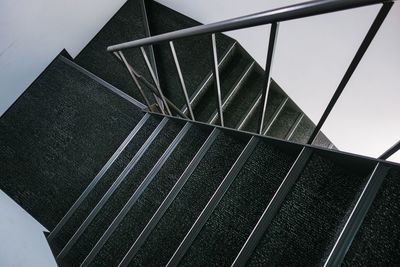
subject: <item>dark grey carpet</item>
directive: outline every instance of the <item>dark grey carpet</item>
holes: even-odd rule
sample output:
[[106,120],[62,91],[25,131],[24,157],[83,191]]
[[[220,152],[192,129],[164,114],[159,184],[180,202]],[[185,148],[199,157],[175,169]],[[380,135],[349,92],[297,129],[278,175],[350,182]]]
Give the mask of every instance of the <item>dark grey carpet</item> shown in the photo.
[[0,119],[0,188],[50,230],[54,227],[93,178],[141,118],[143,114],[139,109],[64,63],[58,57],[52,63],[10,108]]
[[244,147],[245,143],[234,139],[221,133],[220,135],[207,153],[181,191],[137,254],[132,260],[130,266],[158,266],[165,265],[204,207]]

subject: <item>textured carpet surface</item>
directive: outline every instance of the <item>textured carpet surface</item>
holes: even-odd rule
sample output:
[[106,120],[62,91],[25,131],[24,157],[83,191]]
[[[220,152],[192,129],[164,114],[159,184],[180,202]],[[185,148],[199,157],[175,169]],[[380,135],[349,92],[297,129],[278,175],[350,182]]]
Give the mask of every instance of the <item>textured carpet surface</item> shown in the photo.
[[163,167],[155,177],[153,181],[147,188],[136,204],[132,208],[125,218],[118,227],[93,262],[90,266],[113,266],[118,264],[126,253],[164,199],[200,147],[206,139],[208,135],[209,131],[204,131],[197,127],[193,126],[192,127],[165,163]]
[[50,230],[54,227],[93,178],[141,118],[143,114],[139,109],[73,68],[67,65],[57,58],[52,63],[10,108],[0,119],[0,188]]
[[366,182],[368,176],[354,171],[349,170],[318,154],[314,153],[310,161],[287,197],[281,208],[258,245],[248,263],[249,266],[268,266],[272,265],[289,266],[318,266],[322,265],[335,242]]
[[166,264],[212,195],[244,147],[245,142],[236,140],[228,136],[221,133],[187,182],[146,241],[131,262],[130,266],[160,266]]
[[81,263],[116,216],[154,165],[165,150],[175,137],[181,127],[181,125],[176,124],[176,122],[169,121],[149,147],[143,156],[113,194],[89,226],[77,241],[63,261],[66,266],[75,266]]
[[282,110],[280,114],[272,125],[270,129],[267,133],[268,136],[271,136],[283,139],[285,139],[290,130],[295,122],[297,118],[300,114],[298,110],[288,101],[284,108]]
[[400,266],[400,168],[398,167],[391,171],[384,181],[381,188],[376,197],[345,258],[343,265],[346,266]]
[[53,251],[56,255],[61,250],[97,204],[109,188],[139,149],[160,121],[157,117],[150,117],[137,134],[120,155],[116,161],[114,162],[95,187],[89,194],[69,220],[67,222],[52,243]]
[[295,155],[285,153],[277,147],[264,143],[260,143],[245,164],[219,204],[204,226],[181,262],[181,265],[188,266],[229,266],[233,261],[277,189],[294,161]]

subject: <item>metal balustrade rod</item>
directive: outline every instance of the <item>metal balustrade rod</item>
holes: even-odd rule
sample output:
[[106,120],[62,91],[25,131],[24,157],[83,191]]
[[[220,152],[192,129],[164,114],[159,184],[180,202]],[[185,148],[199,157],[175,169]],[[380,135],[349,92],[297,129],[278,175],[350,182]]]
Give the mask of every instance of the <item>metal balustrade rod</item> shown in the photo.
[[[145,0],[141,0],[140,3],[142,12],[142,16],[144,27],[146,37],[151,37],[151,34],[148,20],[146,7],[145,2]],[[149,59],[155,75],[156,78],[159,82],[159,79],[156,62],[153,48],[153,44],[148,46],[149,52]],[[163,100],[155,94],[153,92],[153,95],[163,114],[164,112],[165,114],[164,109],[165,109]]]
[[133,41],[126,42],[110,46],[106,50],[110,52],[122,50],[130,48],[170,41],[187,37],[223,32],[246,28],[278,22],[279,22],[328,13],[365,6],[388,2],[386,0],[318,0],[314,1],[310,1],[278,8],[222,21],[205,25],[201,25],[176,31],[158,35]]
[[[158,93],[164,104],[164,106],[168,115],[172,115],[172,114],[166,100],[164,95],[161,89],[159,81],[154,72],[147,55],[145,50],[144,47],[140,47],[142,55],[144,59],[148,69],[150,73],[154,83],[155,83]],[[160,108],[163,112],[164,114],[164,111],[161,106]]]
[[211,34],[212,51],[213,69],[213,73],[215,82],[214,86],[216,91],[218,115],[219,115],[220,121],[221,126],[224,126],[224,122],[222,106],[220,80],[219,76],[218,59],[216,43],[216,38],[215,34]]
[[396,143],[390,148],[381,155],[378,159],[383,159],[385,160],[391,156],[399,150],[400,150],[400,140]]
[[333,108],[344,89],[368,48],[375,36],[386,17],[390,10],[393,4],[393,2],[386,1],[380,9],[369,30],[361,44],[354,57],[337,88],[324,112],[317,125],[310,137],[307,143],[311,145],[318,133],[321,129],[323,125]]
[[365,187],[346,222],[324,265],[323,267],[340,266],[345,256],[367,213],[375,197],[379,190],[384,179],[389,171],[390,167],[386,166],[381,163],[377,163]]
[[176,68],[178,73],[179,79],[181,84],[182,92],[184,96],[187,107],[189,111],[189,114],[192,120],[196,120],[195,119],[192,108],[190,102],[186,87],[182,72],[180,66],[179,62],[174,45],[172,41],[169,42],[171,53],[172,53]]
[[[147,86],[152,92],[153,93],[159,96],[159,93],[155,86],[154,86],[145,78],[136,71],[128,62],[128,66],[129,68],[135,76]],[[175,104],[166,97],[164,96],[165,99],[168,104],[177,114],[183,118],[188,119],[189,119]],[[114,51],[114,55],[122,62],[122,60],[118,53]]]
[[120,51],[118,52],[119,56],[124,64],[130,75],[132,79],[138,88],[140,93],[142,96],[149,110],[151,105],[141,86],[136,77],[132,71],[129,67],[129,64],[126,59],[122,52],[123,51]]
[[263,133],[264,123],[266,112],[267,103],[269,91],[271,80],[271,70],[274,53],[277,37],[279,25],[278,23],[272,23],[271,26],[269,41],[265,71],[265,78],[264,87],[262,90],[262,97],[261,104],[260,109],[261,107],[261,112],[259,124],[258,133],[261,134]]

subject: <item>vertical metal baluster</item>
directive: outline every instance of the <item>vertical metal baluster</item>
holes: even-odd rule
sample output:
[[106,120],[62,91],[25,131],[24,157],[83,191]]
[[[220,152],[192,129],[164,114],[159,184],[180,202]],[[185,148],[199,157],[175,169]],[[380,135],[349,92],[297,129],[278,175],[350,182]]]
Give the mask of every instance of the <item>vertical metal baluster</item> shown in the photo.
[[[140,2],[142,13],[143,22],[144,26],[145,34],[146,37],[151,37],[151,34],[148,20],[146,7],[145,2],[145,0],[141,0]],[[159,82],[159,78],[155,58],[154,52],[153,45],[148,45],[149,51],[149,56],[150,62],[153,68],[155,75],[156,78]],[[165,110],[164,104],[161,98],[155,94],[153,92],[153,95],[157,102],[162,112],[164,113],[164,108]]]
[[159,81],[155,75],[155,74],[151,65],[148,57],[145,51],[144,47],[140,47],[142,54],[148,69],[155,84],[159,94],[164,104],[164,106],[166,109],[168,115],[172,115],[172,114],[166,100],[162,91],[160,85]]
[[261,113],[258,132],[259,134],[263,134],[263,129],[265,118],[266,109],[271,77],[271,70],[274,53],[279,25],[279,23],[275,22],[271,24],[271,29],[270,33],[268,49],[266,62],[265,75],[265,81],[264,86],[265,86],[262,91]]
[[307,143],[311,145],[318,133],[321,129],[328,116],[332,110],[337,101],[351,77],[365,53],[375,36],[386,17],[392,6],[394,2],[387,2],[383,4],[369,30],[361,44],[348,68],[330,101],[322,116],[313,132],[310,137]]
[[185,83],[180,66],[177,56],[176,51],[172,40],[169,43],[170,47],[178,74],[180,80],[182,91],[183,92],[186,104],[189,111],[190,116],[192,120],[195,120],[192,108],[190,102],[186,87]]
[[213,73],[215,81],[215,87],[217,98],[217,107],[221,126],[224,126],[223,112],[222,107],[222,100],[220,84],[219,72],[218,65],[218,59],[216,43],[216,38],[215,34],[211,34],[212,50],[213,69]]
[[124,64],[134,82],[138,88],[140,93],[142,96],[149,110],[151,105],[140,84],[135,75],[132,71],[129,66],[129,64],[126,59],[122,52],[123,51],[118,51],[118,53]]

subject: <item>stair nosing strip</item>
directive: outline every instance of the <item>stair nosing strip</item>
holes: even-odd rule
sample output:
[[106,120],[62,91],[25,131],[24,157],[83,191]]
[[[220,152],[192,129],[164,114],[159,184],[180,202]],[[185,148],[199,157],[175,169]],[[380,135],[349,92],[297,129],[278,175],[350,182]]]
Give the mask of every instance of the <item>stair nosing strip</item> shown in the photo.
[[50,244],[62,228],[75,212],[101,179],[111,166],[124,150],[135,136],[139,132],[150,117],[149,113],[145,113],[145,114],[131,132],[125,139],[114,153],[98,173],[71,207],[60,221],[50,233],[47,239]]
[[167,123],[169,121],[168,118],[164,118],[148,138],[135,155],[110,187],[83,222],[58,255],[57,254],[56,260],[59,261],[65,257],[76,242],[93,220],[100,210],[105,204],[111,196],[125,179],[130,172],[136,165],[152,143]]
[[136,99],[130,96],[121,90],[112,85],[86,69],[74,62],[68,59],[63,56],[60,56],[60,60],[79,71],[80,72],[90,78],[102,85],[104,87],[108,89],[115,94],[119,96],[143,110],[147,107],[142,103]]
[[244,244],[235,259],[231,266],[234,267],[245,266],[252,253],[263,236],[266,230],[275,216],[279,210],[286,197],[306,166],[312,155],[313,149],[309,147],[303,147],[297,158],[293,164],[288,172],[266,208]]
[[228,172],[198,217],[178,247],[173,255],[170,259],[166,266],[177,266],[201,230],[233,182],[250,156],[256,147],[260,140],[259,138],[253,136],[249,141]]
[[116,229],[139,198],[146,189],[149,184],[150,184],[174,151],[179,144],[186,135],[192,125],[191,123],[187,122],[164,152],[157,162],[150,171],[142,182],[138,187],[113,221],[109,226],[87,256],[80,266],[84,267],[88,266],[93,261],[95,256],[97,255]]
[[[213,72],[211,71],[210,71],[207,76],[193,94],[190,98],[190,102],[189,102],[192,107],[194,107],[204,93],[205,93],[204,90],[206,86],[211,80],[213,76]],[[223,64],[228,57],[228,56],[234,49],[237,44],[236,40],[229,48],[224,55],[221,60],[218,64],[218,68]],[[185,114],[189,111],[188,110],[186,106],[181,107],[181,111]]]
[[390,168],[379,161],[370,175],[368,180],[350,215],[347,220],[329,255],[324,264],[324,267],[340,266],[357,233],[375,198],[382,184],[390,169]]
[[[222,108],[224,110],[227,108],[228,104],[234,97],[237,93],[238,93],[239,89],[253,68],[255,64],[255,61],[251,62],[245,71],[237,81],[233,87],[225,97],[223,101]],[[214,112],[210,118],[209,117],[208,123],[213,124],[214,124],[218,117],[218,113],[219,112],[215,111]]]
[[205,141],[194,157],[173,187],[168,194],[159,207],[140,234],[123,258],[117,267],[124,267],[128,265],[132,259],[140,249],[163,216],[181,190],[185,184],[202,160],[222,130],[214,128]]

